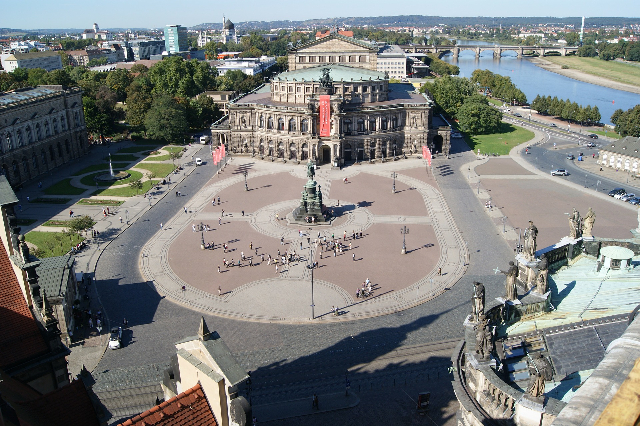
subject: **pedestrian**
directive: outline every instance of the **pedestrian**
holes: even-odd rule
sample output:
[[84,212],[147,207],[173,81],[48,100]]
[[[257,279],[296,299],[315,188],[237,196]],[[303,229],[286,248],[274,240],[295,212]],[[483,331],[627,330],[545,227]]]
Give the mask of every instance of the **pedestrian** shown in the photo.
[[258,253],[258,249],[256,246],[255,250],[255,254],[257,257]]
[[212,201],[212,206],[215,206],[215,197]]
[[28,195],[27,197],[27,201],[29,204],[30,200],[30,198]]
[[218,204],[220,204],[220,197],[218,197],[217,200]]
[[357,260],[355,258],[355,253],[353,253],[352,256],[353,261]]
[[352,243],[350,241],[349,245],[349,249],[350,251],[352,247]]
[[253,248],[253,245],[251,241],[250,243],[250,250],[254,249]]
[[242,215],[243,217],[244,215],[244,210],[241,211]]
[[126,318],[123,318],[123,326],[125,329],[128,325],[128,320],[127,322]]
[[73,217],[73,212],[71,209],[69,212],[69,216],[70,218]]
[[278,272],[278,266],[277,262],[275,267],[276,275]]
[[187,213],[187,208],[185,205],[184,209],[184,213]]
[[300,250],[302,250],[303,246],[303,244],[301,240],[300,242]]
[[89,328],[93,328],[93,321],[92,317],[89,317],[88,321],[89,325]]
[[121,225],[123,222],[122,216],[121,215],[119,218]]
[[192,228],[193,232],[196,232],[196,225],[194,224],[192,224]]
[[275,216],[277,221],[279,220],[279,214],[278,216],[277,212]]
[[339,200],[337,200],[337,206],[339,206]]
[[163,224],[161,221],[160,225],[161,231],[163,228]]
[[186,287],[184,284],[181,288],[183,293],[186,291]]
[[219,265],[218,264],[218,268],[216,269],[218,269],[218,273],[221,273],[221,269]]
[[218,293],[220,297],[221,294],[221,286],[218,287]]
[[252,257],[249,259],[249,266],[252,267],[253,266]]
[[261,254],[261,262],[264,262],[264,254]]
[[176,197],[178,197],[178,191],[175,192]]
[[221,216],[219,219],[219,225],[221,225]]
[[281,240],[281,245],[284,245],[284,236],[281,236],[280,242]]
[[241,251],[241,259],[244,261],[245,260],[245,256],[243,251]]

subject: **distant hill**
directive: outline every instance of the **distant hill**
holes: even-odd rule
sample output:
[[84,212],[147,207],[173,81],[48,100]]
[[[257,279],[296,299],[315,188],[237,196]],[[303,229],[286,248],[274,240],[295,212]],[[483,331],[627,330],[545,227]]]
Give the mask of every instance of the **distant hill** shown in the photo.
[[[516,25],[532,25],[547,24],[572,25],[577,29],[581,24],[581,17],[450,17],[411,15],[403,15],[399,16],[361,17],[344,17],[321,19],[312,19],[301,21],[258,21],[234,22],[238,29],[246,29],[265,30],[273,28],[299,28],[341,26],[386,26],[390,27],[405,26],[427,27],[439,25],[461,26],[474,25],[497,26],[509,27]],[[585,26],[590,27],[634,25],[640,24],[640,18],[612,17],[592,17],[586,19]],[[195,30],[212,29],[222,29],[222,23],[204,23],[190,28]]]

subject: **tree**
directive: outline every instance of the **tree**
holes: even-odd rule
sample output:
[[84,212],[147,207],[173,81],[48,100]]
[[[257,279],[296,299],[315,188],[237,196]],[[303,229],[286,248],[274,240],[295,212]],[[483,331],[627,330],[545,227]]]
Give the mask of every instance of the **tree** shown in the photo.
[[288,57],[286,56],[278,56],[276,60],[276,64],[278,68],[281,72],[286,72],[289,68],[288,61]]
[[151,107],[153,99],[151,94],[152,88],[149,78],[145,76],[140,76],[135,78],[131,85],[127,88],[126,109],[126,120],[131,126],[138,127],[143,127],[147,112]]
[[108,133],[111,127],[111,123],[109,115],[101,111],[98,107],[94,98],[87,96],[83,96],[83,109],[87,130],[91,133],[101,134],[100,135]]
[[475,89],[473,85],[468,79],[455,77],[446,76],[446,77],[436,79],[433,84],[425,83],[421,90],[429,90],[438,106],[450,116],[455,116],[467,97],[475,93]]
[[578,50],[577,55],[581,57],[594,57],[598,56],[598,53],[594,45],[582,45]]
[[153,86],[153,94],[165,93],[176,96],[188,98],[196,96],[208,89],[213,85],[214,78],[216,74],[211,68],[208,63],[195,60],[185,61],[181,56],[171,56],[162,61],[149,70],[148,75]]
[[472,134],[485,134],[494,133],[499,130],[501,125],[502,115],[499,111],[488,104],[486,99],[481,100],[476,96],[471,96],[465,100],[463,104],[459,109],[456,117],[459,121],[460,129],[464,132]]
[[183,141],[188,128],[184,107],[179,104],[174,98],[166,94],[161,94],[154,98],[151,108],[146,115],[144,122],[146,130],[150,137],[168,142],[179,141]]
[[[623,112],[616,117],[614,122],[614,118],[612,115],[612,120],[616,125],[614,130],[623,136],[627,136],[640,137],[640,105],[636,105],[636,106],[628,110]],[[614,117],[618,112],[618,111],[614,113]]]
[[73,85],[73,81],[71,77],[66,69],[57,69],[49,72],[44,79],[48,84],[55,85],[62,85],[63,87],[67,87]]
[[141,179],[137,179],[132,181],[128,184],[130,188],[136,190],[136,194],[140,193],[139,192],[143,187],[143,183]]
[[133,80],[129,71],[125,69],[118,69],[109,72],[106,79],[106,85],[117,95],[117,100],[121,102],[125,100],[126,96],[126,90],[129,86]]
[[87,229],[92,227],[96,222],[88,215],[83,215],[85,216],[76,217],[68,221],[68,227],[69,231],[75,234],[78,234],[83,231]]
[[169,154],[170,159],[171,159],[174,166],[175,168],[175,160],[181,158],[182,154],[182,152],[180,151],[171,151]]
[[567,32],[569,33],[565,33],[565,39],[567,43],[568,46],[575,46],[579,43],[580,39],[579,33],[575,32]]

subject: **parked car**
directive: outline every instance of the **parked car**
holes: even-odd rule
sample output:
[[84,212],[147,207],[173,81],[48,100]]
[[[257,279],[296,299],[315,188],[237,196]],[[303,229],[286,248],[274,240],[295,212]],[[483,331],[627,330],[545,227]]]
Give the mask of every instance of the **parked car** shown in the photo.
[[616,195],[621,193],[624,194],[626,193],[626,190],[622,188],[614,188],[607,194],[612,197],[613,197]]
[[627,194],[626,191],[622,191],[624,192],[620,192],[614,195],[614,198],[618,199],[622,199],[622,197],[623,197]]
[[522,117],[522,115],[521,114],[516,112],[517,113],[512,114],[516,117]]
[[596,134],[592,134],[594,133],[588,135],[588,136],[593,139],[598,139],[598,135]]
[[548,123],[549,127],[556,127],[558,126],[554,123],[549,123],[549,125]]
[[575,158],[576,157],[572,154],[568,154],[566,158],[569,160],[574,160]]
[[552,170],[551,173],[552,176],[567,176],[570,174],[564,169],[558,169],[556,170]]
[[629,193],[622,195],[620,198],[620,200],[627,202],[631,199],[634,198],[635,198],[635,194],[631,193]]
[[122,327],[112,327],[111,332],[108,344],[108,348],[111,349],[120,349],[121,347],[122,331]]
[[589,142],[585,145],[588,147],[592,148],[596,147],[596,144],[592,142]]
[[640,198],[636,197],[629,199],[628,202],[629,203],[633,205],[637,205],[640,204]]
[[196,158],[195,160],[195,164],[196,166],[200,166],[204,163],[203,162],[201,158]]

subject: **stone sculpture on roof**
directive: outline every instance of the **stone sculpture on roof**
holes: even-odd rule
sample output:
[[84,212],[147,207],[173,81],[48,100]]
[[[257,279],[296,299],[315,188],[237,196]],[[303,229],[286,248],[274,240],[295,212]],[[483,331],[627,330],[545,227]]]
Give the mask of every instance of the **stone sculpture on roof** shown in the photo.
[[536,242],[538,231],[537,227],[534,225],[532,221],[529,221],[529,226],[525,229],[524,236],[524,254],[527,260],[535,260],[535,257],[537,242]]
[[543,254],[540,259],[538,266],[538,272],[536,278],[536,292],[540,294],[546,294],[548,287],[548,261],[545,254]]
[[506,292],[506,299],[511,301],[518,300],[517,288],[516,284],[516,280],[518,276],[518,268],[513,261],[509,261],[509,269],[506,271],[498,270],[502,273],[506,275],[506,280],[505,284]]
[[474,285],[472,299],[472,321],[479,321],[481,316],[484,315],[485,297],[485,289],[483,284],[479,282],[474,282]]
[[591,207],[590,207],[587,213],[584,217],[583,219],[582,232],[583,237],[586,237],[591,238],[592,236],[592,231],[596,217],[595,213],[594,212]]

